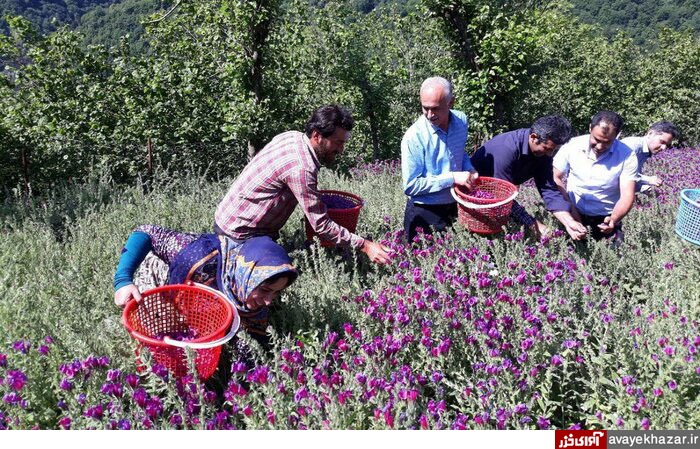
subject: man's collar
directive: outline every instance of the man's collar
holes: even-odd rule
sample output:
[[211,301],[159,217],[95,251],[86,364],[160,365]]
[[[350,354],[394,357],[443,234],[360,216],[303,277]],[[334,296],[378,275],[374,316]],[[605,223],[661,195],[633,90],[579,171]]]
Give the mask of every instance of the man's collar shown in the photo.
[[645,153],[652,155],[649,149],[646,136],[644,136],[643,139],[643,143],[642,152]]
[[302,133],[302,139],[307,148],[311,155],[313,161],[317,168],[321,168],[321,165],[308,137],[305,133]]
[[525,130],[524,137],[521,147],[521,151],[522,155],[526,155],[530,154],[529,143],[529,138],[530,132],[529,134],[529,129],[525,128],[522,128]]
[[587,141],[586,146],[583,150],[588,156],[592,155],[595,156],[595,160],[600,160],[610,155],[615,151],[619,141],[618,138],[614,140],[609,149],[599,156],[597,156],[590,146],[590,133],[587,137]]
[[441,132],[447,134],[451,125],[453,121],[452,113],[450,109],[448,119],[448,129],[444,130],[441,128],[432,124],[427,118],[424,114],[421,114],[422,119],[425,121],[428,127],[432,134],[437,134],[435,133]]

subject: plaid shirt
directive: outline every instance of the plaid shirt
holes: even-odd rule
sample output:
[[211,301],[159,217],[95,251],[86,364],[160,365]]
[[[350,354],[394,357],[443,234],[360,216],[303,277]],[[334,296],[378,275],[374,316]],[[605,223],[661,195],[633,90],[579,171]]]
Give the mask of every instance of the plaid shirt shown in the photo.
[[317,176],[320,164],[307,136],[298,131],[290,131],[278,135],[257,154],[235,181],[217,208],[214,220],[221,230],[235,240],[244,240],[254,236],[267,235],[277,238],[281,227],[287,222],[298,202],[316,234],[338,245],[349,245],[355,248],[362,248],[364,239],[350,232],[330,219],[317,187]]

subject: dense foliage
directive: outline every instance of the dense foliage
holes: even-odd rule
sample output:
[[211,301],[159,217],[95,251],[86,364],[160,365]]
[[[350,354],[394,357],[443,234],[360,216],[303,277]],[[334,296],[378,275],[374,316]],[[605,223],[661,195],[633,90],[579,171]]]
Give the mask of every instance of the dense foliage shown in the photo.
[[286,129],[300,129],[311,111],[323,103],[340,103],[352,109],[358,124],[342,165],[347,168],[357,161],[397,157],[403,132],[418,115],[418,87],[425,77],[438,74],[454,80],[458,108],[470,118],[470,143],[472,147],[499,131],[528,125],[537,116],[559,112],[570,118],[578,132],[585,132],[589,118],[600,109],[619,110],[627,120],[626,135],[644,132],[649,123],[663,118],[678,122],[688,143],[700,142],[700,41],[693,35],[669,30],[660,35],[655,49],[641,50],[623,36],[609,41],[590,26],[580,24],[564,10],[527,1],[513,3],[506,12],[497,1],[463,0],[448,2],[423,1],[407,8],[382,7],[364,14],[345,2],[329,1],[320,6],[304,0],[288,1],[277,0],[196,2],[184,0],[169,14],[155,14],[146,27],[149,52],[134,52],[126,38],[114,47],[84,46],[83,36],[64,27],[47,36],[39,36],[25,19],[9,18],[11,35],[0,37],[0,57],[7,63],[0,86],[0,103],[5,111],[0,122],[0,184],[5,192],[42,193],[57,183],[84,179],[93,169],[108,171],[116,181],[130,181],[139,176],[151,176],[157,166],[168,166],[173,173],[189,166],[225,174],[238,168],[273,135]]
[[85,36],[85,43],[89,45],[103,45],[107,47],[117,46],[124,38],[128,39],[132,52],[141,53],[148,51],[148,44],[144,35],[145,29],[141,22],[146,22],[153,15],[170,3],[159,0],[122,0],[116,3],[108,5],[97,5],[84,14],[81,18],[77,31]]
[[[410,247],[399,238],[404,202],[396,163],[377,163],[355,168],[349,178],[323,171],[322,186],[355,192],[365,199],[358,232],[381,240],[395,251],[392,264],[386,267],[371,265],[362,254],[304,245],[302,217],[298,211],[283,229],[281,240],[303,274],[285,293],[273,314],[274,348],[266,353],[242,334],[217,376],[204,386],[193,377],[174,379],[159,364],[139,373],[134,367],[134,343],[120,323],[120,310],[113,304],[111,280],[123,241],[136,224],[150,222],[198,233],[211,229],[212,209],[232,180],[212,180],[209,173],[191,173],[186,181],[175,181],[166,173],[157,174],[150,190],[118,187],[105,178],[57,190],[43,201],[6,203],[3,208],[0,251],[0,428],[474,428],[521,428],[694,429],[700,425],[698,348],[700,344],[700,249],[678,238],[673,232],[680,188],[700,185],[700,149],[674,149],[644,166],[667,181],[650,196],[640,196],[624,224],[626,243],[619,252],[601,242],[573,243],[559,231],[537,242],[524,236],[519,228],[489,239],[470,234],[459,226],[441,238],[425,238]],[[531,185],[521,188],[522,204],[552,225]]]
[[120,0],[0,0],[0,25],[4,31],[7,31],[7,24],[4,18],[9,15],[14,16],[23,16],[29,20],[43,33],[48,33],[56,30],[59,26],[64,25],[77,26],[80,22],[81,17],[86,13],[96,7],[116,3]]
[[694,0],[638,0],[634,1],[622,0],[572,0],[573,7],[572,12],[582,19],[586,23],[600,25],[608,37],[613,36],[622,30],[638,44],[643,45],[653,45],[657,32],[662,28],[690,31],[697,35],[700,30],[700,13]]

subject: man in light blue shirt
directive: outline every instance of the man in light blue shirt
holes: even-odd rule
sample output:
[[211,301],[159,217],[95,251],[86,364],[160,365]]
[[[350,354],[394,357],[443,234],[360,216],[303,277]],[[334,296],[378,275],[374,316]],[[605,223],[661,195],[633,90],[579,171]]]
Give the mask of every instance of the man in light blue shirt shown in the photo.
[[673,141],[678,139],[680,134],[677,128],[673,123],[666,121],[660,121],[651,125],[646,135],[642,137],[634,136],[623,138],[622,142],[631,148],[636,155],[638,163],[636,185],[636,191],[641,192],[645,192],[649,190],[653,187],[658,187],[663,184],[663,180],[658,176],[643,175],[642,170],[644,163],[653,156],[670,147]]
[[[622,128],[623,120],[617,113],[609,111],[601,111],[593,117],[590,126],[590,134],[576,137],[572,139],[560,149],[553,159],[553,173],[555,182],[562,190],[567,192],[569,200],[572,204],[571,214],[578,221],[592,228],[593,239],[609,238],[615,236],[616,240],[622,240],[621,220],[631,209],[634,201],[637,160],[632,150],[616,138]],[[568,174],[565,182],[563,177]]]
[[405,133],[401,145],[402,176],[404,192],[408,197],[404,219],[405,233],[409,243],[416,236],[418,227],[429,233],[433,227],[436,231],[444,231],[457,216],[457,205],[449,190],[454,184],[470,187],[472,182],[478,177],[465,150],[468,133],[468,123],[466,115],[462,112],[450,109],[454,103],[451,84],[445,78],[433,77],[425,80],[421,86],[420,98],[423,114]]

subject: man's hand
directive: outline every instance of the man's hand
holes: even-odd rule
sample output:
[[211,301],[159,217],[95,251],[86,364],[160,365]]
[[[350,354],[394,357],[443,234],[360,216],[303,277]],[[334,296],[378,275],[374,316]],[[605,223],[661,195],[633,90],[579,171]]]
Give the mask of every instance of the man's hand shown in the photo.
[[454,182],[457,185],[463,186],[470,190],[474,187],[474,182],[478,179],[479,175],[476,171],[472,172],[453,172]]
[[587,232],[587,228],[581,223],[575,220],[571,220],[564,226],[567,232],[573,240],[577,241],[585,239]]
[[361,249],[361,251],[365,253],[372,262],[382,264],[389,264],[391,260],[388,253],[390,250],[389,248],[383,245],[373,242],[366,239]]
[[663,183],[663,180],[657,176],[651,176],[648,181],[648,184],[652,185],[656,187],[660,187]]
[[612,218],[611,216],[606,216],[603,222],[604,223],[599,224],[598,227],[603,233],[608,234],[614,232],[615,228],[615,222]]
[[114,300],[116,305],[120,307],[124,307],[128,301],[132,298],[138,302],[142,300],[141,294],[138,288],[133,284],[129,284],[118,289],[115,293]]

